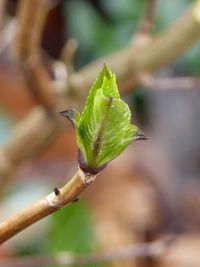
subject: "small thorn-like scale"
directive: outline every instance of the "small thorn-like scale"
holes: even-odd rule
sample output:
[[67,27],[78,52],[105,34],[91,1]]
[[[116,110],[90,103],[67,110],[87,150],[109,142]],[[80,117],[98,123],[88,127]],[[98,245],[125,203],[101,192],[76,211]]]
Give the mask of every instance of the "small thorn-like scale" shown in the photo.
[[148,139],[143,133],[140,129],[139,129],[137,134],[135,135],[134,140],[134,141],[143,140],[147,140]]
[[73,116],[73,111],[71,110],[63,110],[65,111],[61,111],[58,113],[67,118],[71,118],[69,117]]
[[60,192],[60,191],[56,186],[53,191],[54,191],[55,195],[58,196]]

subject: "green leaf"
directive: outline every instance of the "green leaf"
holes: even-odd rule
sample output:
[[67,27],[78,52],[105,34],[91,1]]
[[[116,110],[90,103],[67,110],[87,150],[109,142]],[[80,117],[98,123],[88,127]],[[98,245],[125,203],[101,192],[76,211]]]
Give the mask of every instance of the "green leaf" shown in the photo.
[[127,104],[125,104],[122,100],[118,99],[105,97],[101,89],[98,89],[95,96],[94,100],[94,104],[92,109],[85,120],[85,123],[79,126],[79,132],[82,140],[84,140],[84,144],[86,149],[86,157],[88,166],[98,169],[101,165],[105,164],[120,154],[134,138],[134,135],[137,133],[138,129],[137,127],[130,124],[131,115]]
[[136,126],[131,124],[131,115],[130,110],[127,104],[121,100],[117,86],[115,75],[111,73],[105,65],[102,70],[92,88],[86,101],[85,107],[81,115],[75,110],[62,112],[62,115],[69,117],[75,126],[77,143],[79,148],[79,166],[85,171],[96,173],[106,165],[110,161],[119,155],[132,141],[146,139],[142,133]]
[[[42,252],[50,254],[60,252],[72,252],[78,255],[83,254],[85,255],[95,253],[99,248],[99,246],[95,234],[93,222],[91,216],[91,212],[86,202],[80,201],[73,204],[69,205],[67,209],[63,209],[53,214],[51,218],[52,219],[50,228]],[[100,264],[94,264],[90,266],[96,267],[104,266],[106,265]],[[58,267],[58,265],[52,265],[52,267]]]
[[102,122],[102,126],[103,130],[101,136],[101,142],[99,147],[99,151],[97,159],[96,164],[98,168],[102,165],[110,161],[119,155],[120,155],[123,150],[133,141],[134,137],[138,131],[138,128],[135,126],[130,124],[131,114],[128,105],[119,99],[113,99],[110,107],[107,114],[107,118]]
[[80,119],[80,115],[79,111],[75,109],[73,109],[69,110],[61,111],[60,114],[63,115],[63,116],[68,118],[72,123],[76,130],[78,127],[78,126]]
[[104,95],[104,96],[108,97],[112,97],[118,99],[120,99],[120,95],[117,87],[116,80],[116,76],[113,74],[111,78],[109,79],[106,77],[103,78],[102,90]]
[[47,242],[45,247],[48,252],[70,251],[77,252],[91,252],[98,247],[96,241],[89,207],[81,201],[70,205],[67,209],[63,209],[58,212],[53,214],[51,227],[48,236]]
[[[89,148],[93,145],[88,144],[92,142],[93,141],[88,138],[87,130],[84,129],[88,129],[88,118],[91,117],[91,113],[93,109],[94,104],[94,100],[98,89],[102,88],[103,92],[104,92],[105,96],[112,97],[120,98],[119,92],[116,83],[116,79],[115,75],[111,74],[111,73],[108,68],[104,65],[97,79],[93,85],[87,98],[86,102],[85,107],[82,113],[79,125],[79,130],[76,131],[77,143],[81,151],[82,152],[87,163],[88,164],[92,162],[91,158],[92,156],[91,149]],[[94,133],[92,135],[93,135],[92,139],[96,137]],[[91,138],[91,135],[90,136],[89,138]],[[87,158],[90,157],[90,159]]]
[[93,85],[87,98],[85,105],[85,107],[82,113],[81,117],[80,124],[84,123],[84,120],[87,118],[88,114],[92,108],[94,99],[96,92],[99,88],[101,88],[105,78],[107,78],[109,81],[112,77],[112,75],[111,73],[106,66],[107,65],[104,65],[97,79]]

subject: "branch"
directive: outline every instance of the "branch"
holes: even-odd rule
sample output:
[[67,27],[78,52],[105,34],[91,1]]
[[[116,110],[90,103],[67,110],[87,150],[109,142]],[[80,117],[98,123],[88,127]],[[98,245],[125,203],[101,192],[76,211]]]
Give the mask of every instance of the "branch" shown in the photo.
[[151,30],[152,26],[153,18],[156,5],[156,0],[148,0],[146,11],[143,19],[139,28],[139,31],[137,31],[141,34],[149,34]]
[[65,95],[68,89],[68,83],[69,77],[74,70],[73,64],[74,62],[75,53],[76,53],[78,47],[78,43],[75,39],[71,38],[72,39],[67,40],[60,54],[60,61],[55,62],[53,65],[54,69],[54,73],[55,79],[54,81],[56,93],[57,95],[60,94]]
[[17,14],[18,28],[16,36],[14,51],[19,61],[27,60],[29,57],[37,57],[40,49],[41,38],[43,29],[48,8],[48,1],[44,0],[36,0],[32,1],[20,0],[17,9]]
[[16,20],[15,18],[11,18],[13,19],[9,19],[5,24],[4,27],[1,31],[0,36],[1,41],[0,42],[0,56],[2,53],[13,41],[16,29]]
[[50,265],[65,266],[83,266],[87,265],[87,266],[100,263],[109,263],[137,259],[135,258],[152,257],[156,257],[162,254],[166,249],[170,243],[167,241],[154,241],[156,242],[133,245],[119,249],[114,250],[102,253],[98,253],[90,255],[77,255],[70,253],[60,253],[53,255],[46,256],[24,257],[9,259],[4,259],[0,261],[0,267],[37,267]]
[[138,79],[138,83],[144,87],[148,89],[159,90],[178,89],[185,90],[196,89],[200,89],[200,80],[199,78],[189,77],[184,77],[164,78],[154,78],[150,75],[141,75]]
[[1,0],[0,3],[0,27],[1,27],[4,16],[5,10],[6,10],[7,0]]
[[71,202],[77,198],[96,177],[95,175],[88,175],[79,169],[78,171],[68,183],[59,189],[56,188],[53,192],[19,212],[10,218],[0,224],[0,244],[1,244],[36,222],[40,220],[50,214],[64,207]]
[[73,63],[74,57],[78,47],[78,42],[74,39],[72,38],[68,40],[64,46],[61,52],[61,56],[60,54],[61,59],[65,64],[67,69],[68,69],[69,72],[72,72],[73,68]]
[[38,153],[50,139],[54,137],[56,133],[59,129],[58,125],[52,119],[42,107],[36,107],[31,113],[16,126],[7,142],[5,144],[0,150],[0,188],[3,189],[5,188],[5,183],[8,183],[9,179],[15,171],[25,159],[29,159]]
[[36,101],[43,105],[47,110],[52,110],[55,106],[55,101],[53,95],[53,85],[49,74],[43,64],[41,59],[40,50],[41,39],[47,13],[50,7],[49,5],[49,1],[45,0],[36,0],[30,1],[24,0],[20,0],[19,3],[17,13],[18,27],[15,44],[14,51],[16,57],[26,80]]

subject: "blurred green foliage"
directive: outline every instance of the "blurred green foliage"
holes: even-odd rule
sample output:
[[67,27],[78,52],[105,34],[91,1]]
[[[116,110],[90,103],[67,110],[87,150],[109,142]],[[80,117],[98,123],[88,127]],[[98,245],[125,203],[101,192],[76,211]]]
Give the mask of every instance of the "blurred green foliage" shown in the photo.
[[[97,251],[97,244],[93,228],[93,224],[91,219],[89,207],[81,200],[81,201],[73,203],[66,208],[52,215],[52,222],[51,227],[46,239],[46,243],[44,244],[44,248],[45,252],[49,253],[66,251],[70,251],[78,253],[89,253]],[[96,267],[101,265],[90,265]]]
[[46,247],[47,251],[52,252],[65,251],[65,250],[69,251],[82,252],[89,252],[94,250],[96,246],[94,234],[92,224],[88,207],[81,201],[73,203],[67,207],[56,213],[52,215],[52,223],[50,231],[47,240]]

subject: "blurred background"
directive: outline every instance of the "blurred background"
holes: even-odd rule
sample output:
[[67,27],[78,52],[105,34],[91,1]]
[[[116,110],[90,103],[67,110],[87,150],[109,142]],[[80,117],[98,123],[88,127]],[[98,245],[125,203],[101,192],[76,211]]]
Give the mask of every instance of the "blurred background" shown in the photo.
[[[198,78],[200,74],[200,43],[198,39],[174,61],[157,69],[153,76],[145,73],[140,82],[128,85],[128,92],[122,96],[131,107],[134,122],[147,136],[148,140],[133,143],[99,175],[95,183],[88,188],[79,201],[39,222],[21,233],[0,247],[0,258],[16,256],[50,254],[64,251],[78,253],[91,253],[125,247],[153,241],[171,236],[175,238],[160,256],[154,255],[104,264],[94,264],[89,266],[156,266],[161,267],[200,266],[200,131],[200,84]],[[28,116],[38,107],[37,99],[32,96],[30,86],[12,55],[12,46],[15,41],[17,4],[21,1],[7,0],[1,20],[0,41],[0,158],[2,166],[13,171],[0,171],[0,217],[2,221],[24,207],[52,191],[54,187],[60,187],[73,175],[77,168],[77,148],[74,131],[69,122],[63,120],[58,132],[47,138],[31,156],[18,149],[17,156],[24,154],[12,169],[12,163],[5,159],[6,150],[12,157],[12,138],[19,133],[14,129],[25,120],[29,121],[28,128],[33,124]],[[101,67],[108,55],[126,48],[141,25],[150,1],[144,0],[117,0],[113,1],[99,0],[63,0],[61,1],[50,1],[52,6],[46,17],[41,43],[44,65],[53,80],[57,74],[51,72],[54,64],[59,64],[62,50],[67,41],[74,37],[73,43],[78,43],[71,68],[76,71],[98,58],[102,58]],[[150,37],[155,36],[170,25],[189,9],[193,1],[189,0],[173,0],[163,1],[159,0],[154,2]],[[38,138],[36,130],[32,137],[33,142]],[[62,108],[73,108],[72,102]],[[59,69],[62,75],[63,63]],[[62,91],[60,98],[64,97]],[[80,111],[83,107],[78,105]]]

